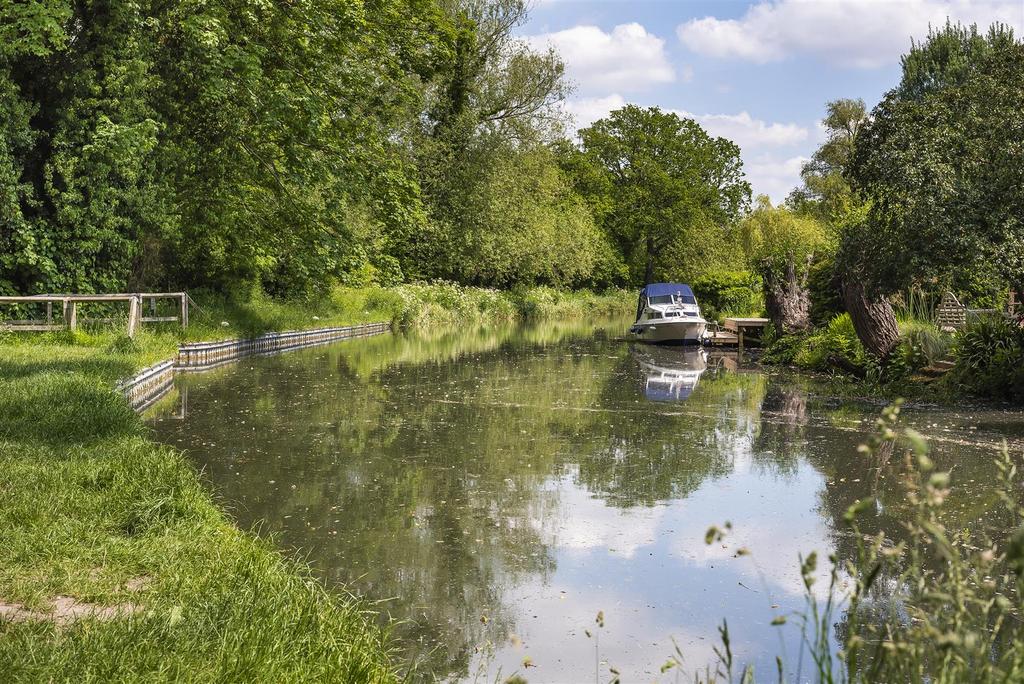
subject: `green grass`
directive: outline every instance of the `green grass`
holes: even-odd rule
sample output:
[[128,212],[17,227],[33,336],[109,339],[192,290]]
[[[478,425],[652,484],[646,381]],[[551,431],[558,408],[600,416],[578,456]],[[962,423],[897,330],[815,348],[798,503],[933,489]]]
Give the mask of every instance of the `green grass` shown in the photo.
[[198,296],[199,309],[187,334],[170,325],[150,329],[129,340],[114,325],[74,333],[0,334],[0,607],[46,611],[56,597],[122,610],[114,619],[87,618],[60,625],[51,620],[0,620],[0,670],[8,681],[312,681],[365,682],[394,681],[401,678],[386,635],[362,603],[343,593],[328,591],[303,565],[280,554],[271,543],[235,527],[206,490],[191,464],[175,449],[150,442],[140,419],[113,390],[114,382],[173,353],[181,340],[231,337],[268,331],[386,320],[408,328],[550,316],[569,318],[620,312],[632,307],[632,297],[622,292],[603,297],[541,290],[507,293],[444,285],[390,289],[336,290],[317,303]]
[[[239,530],[220,512],[189,463],[176,450],[149,442],[139,418],[111,388],[112,382],[151,359],[148,349],[132,354],[113,352],[98,344],[75,345],[53,341],[37,344],[3,344],[0,353],[0,601],[43,611],[54,597],[67,596],[95,606],[139,606],[139,610],[111,620],[87,619],[60,626],[48,621],[0,622],[0,668],[7,681],[171,680],[218,681],[390,681],[397,679],[385,633],[373,626],[356,601],[329,593],[300,566],[282,557],[268,543]],[[143,585],[138,591],[125,588],[135,582]]]

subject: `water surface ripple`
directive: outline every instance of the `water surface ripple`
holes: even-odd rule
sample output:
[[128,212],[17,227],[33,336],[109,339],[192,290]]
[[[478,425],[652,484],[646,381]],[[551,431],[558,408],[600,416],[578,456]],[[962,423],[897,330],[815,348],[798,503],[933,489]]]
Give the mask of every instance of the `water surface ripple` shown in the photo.
[[[869,495],[879,499],[866,530],[885,529],[897,537],[903,502],[893,469],[857,454],[856,447],[870,429],[878,407],[809,400],[806,383],[766,374],[731,355],[632,346],[617,339],[628,324],[614,322],[601,326],[577,324],[451,331],[428,336],[379,336],[238,363],[206,374],[178,376],[173,393],[147,413],[158,440],[185,448],[240,525],[274,535],[287,549],[299,551],[328,582],[343,583],[401,622],[396,632],[419,680],[501,681],[517,672],[531,682],[609,681],[614,667],[625,681],[676,681],[677,671],[659,672],[677,645],[684,657],[684,681],[713,661],[719,625],[727,618],[736,662],[754,664],[756,674],[774,679],[776,654],[786,661],[788,680],[801,679],[799,628],[771,626],[772,617],[797,612],[805,605],[797,555],[811,551],[851,558],[854,543],[844,531],[841,514],[854,502]],[[1018,414],[989,410],[963,411],[907,410],[907,421],[932,441],[938,465],[953,469],[955,489],[949,508],[952,524],[973,525],[997,504],[985,484],[994,480],[993,449],[1006,438],[1019,447],[1024,433]],[[729,520],[734,532],[720,543],[704,544],[707,527]]]

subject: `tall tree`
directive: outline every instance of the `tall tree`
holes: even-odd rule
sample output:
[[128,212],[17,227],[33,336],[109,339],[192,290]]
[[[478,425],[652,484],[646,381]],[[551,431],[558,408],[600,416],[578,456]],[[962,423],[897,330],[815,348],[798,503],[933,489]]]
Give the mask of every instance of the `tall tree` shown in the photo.
[[[395,241],[403,271],[416,278],[442,278],[484,285],[510,285],[509,276],[517,283],[550,282],[546,274],[564,271],[566,265],[540,264],[540,251],[530,259],[530,267],[516,268],[518,251],[495,250],[487,245],[523,245],[523,236],[530,233],[557,239],[544,224],[547,219],[576,226],[582,215],[546,191],[563,182],[547,172],[560,173],[543,147],[560,127],[561,115],[557,106],[567,91],[563,64],[554,50],[536,51],[513,33],[527,18],[528,4],[523,0],[443,0],[442,5],[450,30],[450,47],[425,89],[420,132],[411,139],[429,221],[422,228]],[[526,198],[537,211],[523,211],[515,217],[494,214],[492,209],[511,196]],[[509,167],[517,160],[539,172],[537,176],[509,173]],[[563,244],[548,254],[564,254]],[[501,187],[504,197],[492,194]],[[565,232],[563,240],[573,239]]]
[[837,99],[826,104],[826,115],[821,123],[826,132],[826,140],[814,153],[811,159],[803,165],[801,170],[802,186],[795,189],[787,199],[787,204],[798,212],[809,214],[826,223],[836,223],[858,203],[847,177],[850,162],[853,155],[856,136],[868,119],[865,105],[862,99]]
[[1007,27],[994,26],[982,37],[976,27],[947,26],[915,45],[903,60],[904,78],[873,111],[871,120],[857,136],[850,174],[855,186],[871,204],[864,221],[847,235],[842,250],[845,266],[853,275],[847,305],[859,310],[853,320],[866,347],[884,357],[895,347],[891,311],[861,305],[925,279],[943,279],[954,273],[988,268],[992,264],[1014,287],[1024,286],[1024,184],[1021,179],[1024,157],[1020,144],[1024,130],[1024,46]]
[[593,188],[600,188],[609,193],[602,222],[604,229],[626,258],[632,283],[650,282],[676,265],[668,263],[668,250],[673,244],[702,231],[721,232],[736,220],[749,203],[750,185],[744,178],[739,148],[729,140],[709,136],[696,122],[656,108],[644,108],[628,105],[580,132],[582,156],[597,172],[586,181]]

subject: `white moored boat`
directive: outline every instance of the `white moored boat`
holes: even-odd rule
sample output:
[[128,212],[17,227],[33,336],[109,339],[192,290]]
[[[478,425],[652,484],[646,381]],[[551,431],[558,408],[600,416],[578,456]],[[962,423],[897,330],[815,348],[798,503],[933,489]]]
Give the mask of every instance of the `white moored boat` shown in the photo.
[[639,341],[664,344],[697,344],[702,341],[708,322],[702,317],[695,297],[690,287],[684,284],[664,283],[647,284],[641,292],[638,301],[636,322],[630,327],[630,333],[633,338]]

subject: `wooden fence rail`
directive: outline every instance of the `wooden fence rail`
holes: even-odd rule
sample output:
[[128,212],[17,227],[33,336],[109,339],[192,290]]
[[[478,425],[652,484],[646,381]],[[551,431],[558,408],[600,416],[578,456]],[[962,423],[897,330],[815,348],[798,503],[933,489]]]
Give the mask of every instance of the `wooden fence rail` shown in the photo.
[[[46,318],[25,320],[0,320],[0,329],[19,331],[48,331],[64,329],[75,330],[78,326],[78,305],[85,303],[128,303],[127,335],[133,337],[141,324],[157,322],[180,322],[183,328],[188,327],[190,297],[184,292],[160,293],[143,293],[95,294],[51,294],[24,296],[0,296],[0,304],[19,305],[46,304]],[[157,316],[157,304],[158,300],[175,300],[177,313],[172,316]],[[63,323],[58,325],[54,321],[54,304],[60,304]],[[143,315],[143,304],[148,300],[150,316]],[[110,322],[110,317],[90,320]]]

